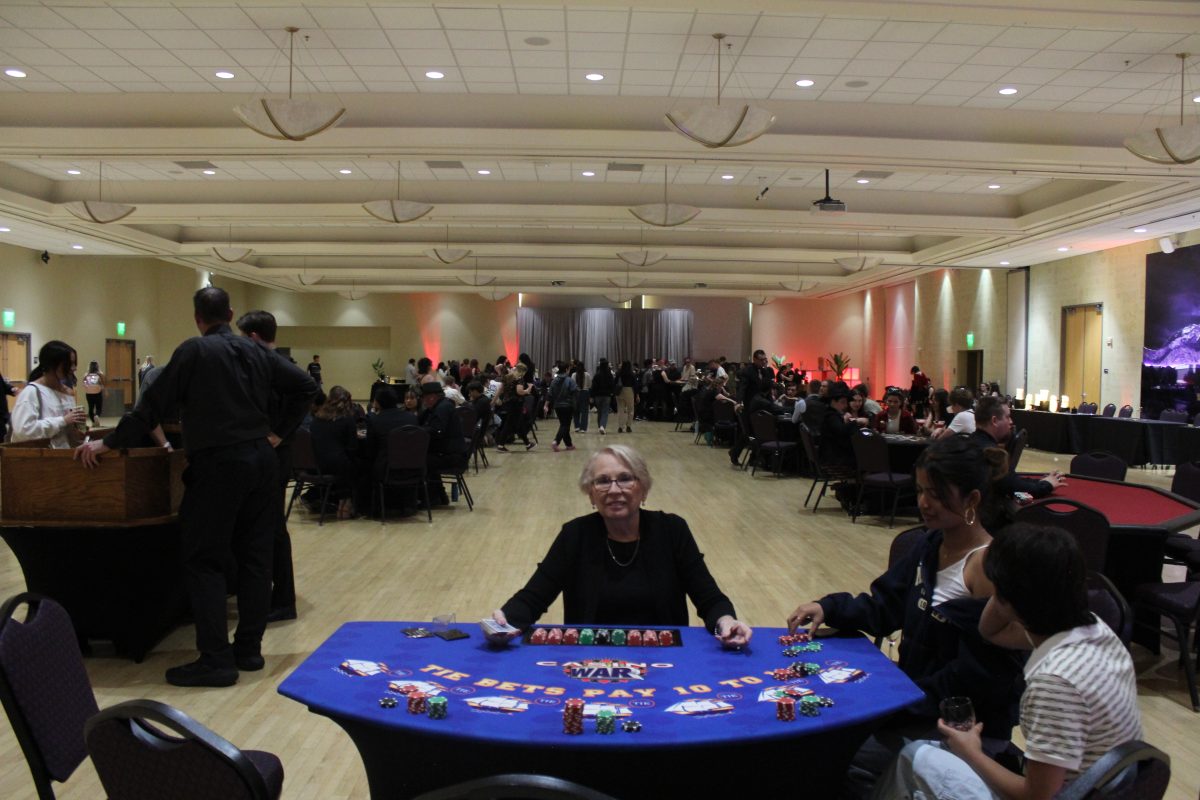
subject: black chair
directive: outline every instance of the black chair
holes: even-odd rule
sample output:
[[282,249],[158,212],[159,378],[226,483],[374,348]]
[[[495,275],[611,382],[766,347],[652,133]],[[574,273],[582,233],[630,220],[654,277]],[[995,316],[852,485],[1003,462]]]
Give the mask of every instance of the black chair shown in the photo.
[[1078,413],[1082,415],[1095,415],[1097,411],[1097,404],[1085,402],[1078,405]]
[[143,699],[127,701],[100,712],[87,721],[84,733],[88,750],[109,800],[145,800],[168,797],[174,800],[273,800],[281,795],[284,772],[279,758],[266,751],[241,750],[179,710],[157,701]]
[[1117,409],[1116,404],[1110,403],[1104,406],[1102,413],[1102,416],[1107,417],[1114,417]]
[[1127,466],[1123,460],[1111,453],[1104,451],[1093,451],[1076,455],[1071,461],[1069,469],[1070,473],[1088,477],[1107,479],[1117,481],[1125,481]]
[[1052,497],[1021,508],[1015,513],[1015,521],[1042,526],[1062,528],[1073,536],[1082,550],[1088,570],[1099,573],[1104,571],[1111,525],[1103,513],[1089,506],[1070,499]]
[[417,796],[415,800],[616,800],[610,796],[564,779],[544,775],[522,774],[505,774],[478,779],[427,792]]
[[[1117,746],[1101,757],[1083,774],[1073,781],[1054,797],[1058,800],[1162,800],[1171,778],[1170,758],[1166,753],[1139,740],[1133,740]],[[1133,780],[1122,780],[1115,786],[1110,785],[1132,765],[1138,765]]]
[[1132,418],[1133,412],[1133,407],[1127,404],[1122,406],[1119,410],[1117,414],[1118,418]]
[[818,451],[811,431],[806,424],[800,423],[800,430],[801,442],[812,471],[813,481],[803,506],[807,507],[817,484],[821,483],[821,490],[812,508],[812,513],[816,513],[820,500],[826,493],[829,483],[834,482],[849,482],[855,480],[856,474],[855,470],[852,466],[846,465],[822,463],[819,458]]
[[855,506],[852,510],[852,522],[856,522],[864,495],[868,489],[874,490],[885,496],[888,492],[892,493],[893,500],[889,522],[889,528],[893,527],[899,500],[902,493],[916,494],[915,481],[911,474],[897,473],[891,471],[887,442],[883,435],[868,429],[863,429],[855,432],[852,436],[852,444],[857,465],[858,482],[859,486]]
[[[924,526],[918,526],[901,532],[894,537],[889,548],[887,566],[889,570],[899,561],[906,557],[911,552],[923,541],[928,532]],[[880,634],[875,637],[874,643],[877,648],[881,647],[886,635]]]
[[1195,657],[1195,629],[1200,613],[1200,581],[1185,581],[1168,583],[1148,583],[1138,586],[1134,595],[1134,611],[1144,611],[1159,617],[1167,617],[1173,624],[1174,632],[1162,629],[1159,619],[1152,626],[1139,619],[1136,624],[1155,631],[1161,635],[1176,640],[1180,651],[1180,663],[1184,668],[1193,710],[1200,713],[1200,697],[1197,690]]
[[1089,571],[1087,578],[1087,589],[1089,610],[1108,625],[1128,649],[1132,637],[1133,621],[1133,613],[1128,603],[1108,577],[1099,572]]
[[297,429],[292,438],[292,462],[294,487],[285,515],[285,522],[289,518],[292,507],[305,486],[316,486],[322,488],[318,524],[322,526],[330,495],[338,479],[334,474],[322,474],[315,455],[310,432],[304,429]]
[[[85,723],[98,709],[71,620],[66,611],[53,600],[30,593],[22,593],[8,600],[0,609],[0,698],[31,771],[39,800],[55,800],[52,781],[65,782],[88,755],[83,734]],[[24,621],[15,620],[14,614],[23,604],[28,610]]]
[[735,410],[735,418],[745,442],[742,452],[742,458],[739,464],[744,471],[752,462],[757,465],[759,453],[759,440],[755,435],[750,420],[750,414],[744,406],[740,412]]
[[388,434],[385,473],[375,489],[379,493],[381,522],[386,522],[386,487],[416,487],[424,502],[429,522],[432,523],[431,505],[426,481],[427,463],[430,435],[426,430],[416,426],[406,425],[393,430]]
[[1009,457],[1009,469],[1015,471],[1028,442],[1028,430],[1022,429],[1013,434],[1006,445],[1006,449]]
[[724,442],[734,435],[738,424],[733,403],[723,400],[716,400],[713,404],[713,440]]
[[[1200,541],[1185,533],[1169,533],[1165,543],[1165,563],[1187,566],[1189,570],[1189,579],[1194,579],[1193,574],[1200,573]],[[1170,492],[1200,503],[1200,462],[1185,462],[1177,465]]]
[[[778,433],[778,419],[770,411],[760,410],[751,415],[750,423],[757,445],[758,454],[760,458],[765,454],[769,454],[772,458],[775,476],[781,476],[782,472],[781,468],[784,454],[797,452],[798,443],[793,441],[780,441]],[[757,463],[751,474],[755,474],[757,467]]]
[[693,443],[698,445],[702,436],[707,433],[711,434],[713,430],[713,420],[703,421],[701,418],[701,392],[696,392],[691,399],[695,421],[695,435]]
[[1183,423],[1187,423],[1189,418],[1186,412],[1174,409],[1164,409],[1159,416],[1159,420],[1164,422]]

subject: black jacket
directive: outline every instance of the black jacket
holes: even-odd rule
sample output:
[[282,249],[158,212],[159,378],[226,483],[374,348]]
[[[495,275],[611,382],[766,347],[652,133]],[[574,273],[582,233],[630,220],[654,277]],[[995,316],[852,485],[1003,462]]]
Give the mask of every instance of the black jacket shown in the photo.
[[467,453],[468,447],[462,427],[453,402],[443,396],[433,407],[420,409],[419,424],[430,433],[429,454],[434,455],[461,455]]
[[[501,608],[510,624],[522,629],[536,622],[559,595],[563,594],[564,624],[592,624],[596,619],[608,559],[607,534],[603,520],[598,512],[566,522],[529,582]],[[710,631],[723,615],[736,616],[731,602],[721,591],[710,573],[687,524],[681,517],[663,512],[641,510],[639,526],[641,541],[634,567],[649,570],[656,593],[656,624],[685,626],[690,621],[685,599],[689,596]]]
[[970,696],[985,736],[1007,741],[1017,720],[1019,698],[1024,689],[1023,672],[1024,654],[999,648],[983,639],[977,627],[986,600],[962,597],[933,608],[932,597],[936,582],[941,531],[930,531],[923,541],[872,583],[869,594],[832,593],[818,601],[824,611],[826,625],[843,630],[859,630],[875,636],[887,635],[898,629],[903,630],[899,651],[899,667],[925,692],[925,698],[906,709],[905,714],[931,724],[939,716],[938,703],[951,696]]
[[612,396],[614,393],[615,381],[611,371],[604,369],[599,369],[593,377],[591,387],[591,394],[594,396]]
[[382,475],[385,467],[387,458],[388,436],[392,430],[405,426],[416,426],[418,422],[417,414],[402,407],[394,407],[380,412],[369,418],[367,425],[367,435],[363,449],[364,459],[374,463],[377,475]]
[[[1053,493],[1054,487],[1045,480],[1024,478],[1015,473],[1016,465],[1010,461],[1008,474],[997,482],[996,490],[1005,500],[1017,492],[1025,492],[1036,498],[1046,497]],[[1003,447],[990,434],[977,428],[971,435],[972,439],[984,448]]]

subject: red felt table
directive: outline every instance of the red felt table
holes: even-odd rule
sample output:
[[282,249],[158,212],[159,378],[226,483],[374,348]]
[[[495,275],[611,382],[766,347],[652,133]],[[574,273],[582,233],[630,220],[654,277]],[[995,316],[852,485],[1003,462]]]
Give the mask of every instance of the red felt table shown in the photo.
[[1068,475],[1067,484],[1057,488],[1052,496],[1067,498],[1087,505],[1104,513],[1112,526],[1160,527],[1167,531],[1178,531],[1200,522],[1200,506],[1193,502],[1155,487],[1079,476]]

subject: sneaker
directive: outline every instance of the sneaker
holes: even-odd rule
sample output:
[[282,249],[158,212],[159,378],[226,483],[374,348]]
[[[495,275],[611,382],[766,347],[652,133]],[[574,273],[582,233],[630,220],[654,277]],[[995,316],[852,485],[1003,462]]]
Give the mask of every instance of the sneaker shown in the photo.
[[509,452],[507,448],[503,445],[498,445],[495,449],[499,452]]
[[168,669],[165,674],[166,681],[172,685],[184,687],[226,687],[234,685],[238,679],[239,673],[237,667],[215,667],[199,658],[193,662]]
[[571,445],[565,448],[568,451],[572,451],[576,449],[575,445]]
[[556,442],[552,444],[552,450],[555,452],[559,452],[559,444]]
[[526,444],[525,449],[528,451],[532,450],[536,446],[537,442],[530,442]]
[[599,435],[605,435],[606,433],[604,428],[600,427],[598,430]]

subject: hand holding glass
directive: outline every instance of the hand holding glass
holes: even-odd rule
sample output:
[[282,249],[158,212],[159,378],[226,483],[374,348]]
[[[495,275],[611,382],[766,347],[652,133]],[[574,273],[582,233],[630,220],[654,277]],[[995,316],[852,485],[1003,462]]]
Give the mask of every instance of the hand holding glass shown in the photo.
[[941,718],[949,726],[962,731],[970,731],[975,725],[975,714],[971,700],[967,697],[952,697],[941,700],[939,707]]

